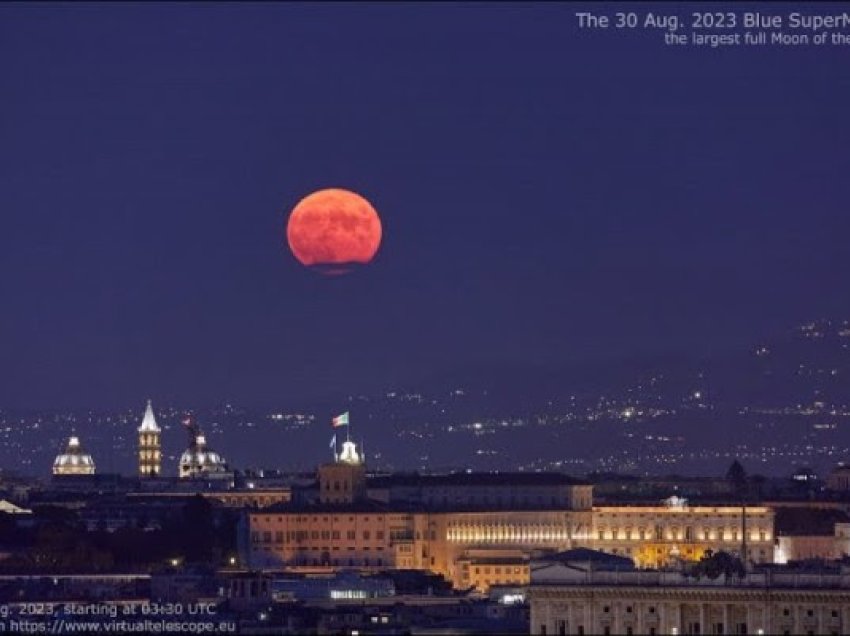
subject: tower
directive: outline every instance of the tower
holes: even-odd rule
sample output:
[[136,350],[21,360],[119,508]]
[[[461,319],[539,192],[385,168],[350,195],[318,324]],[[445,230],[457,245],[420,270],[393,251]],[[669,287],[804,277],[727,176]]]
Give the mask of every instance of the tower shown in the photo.
[[319,467],[319,498],[321,503],[344,504],[350,504],[366,497],[366,475],[363,454],[358,453],[354,442],[348,440],[343,443],[343,450],[337,457],[334,463],[325,464]]
[[156,421],[152,408],[151,400],[148,400],[146,410],[141,424],[138,429],[138,446],[139,474],[143,477],[159,477],[161,469],[161,449],[160,436],[161,430]]

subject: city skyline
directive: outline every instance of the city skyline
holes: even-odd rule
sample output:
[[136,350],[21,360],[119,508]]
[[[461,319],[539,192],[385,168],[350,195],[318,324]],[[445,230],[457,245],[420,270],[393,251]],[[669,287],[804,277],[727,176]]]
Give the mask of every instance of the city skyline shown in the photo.
[[0,3],[0,587],[0,633],[525,634],[850,634],[850,327],[847,148],[850,143],[850,12],[832,3],[491,2]]

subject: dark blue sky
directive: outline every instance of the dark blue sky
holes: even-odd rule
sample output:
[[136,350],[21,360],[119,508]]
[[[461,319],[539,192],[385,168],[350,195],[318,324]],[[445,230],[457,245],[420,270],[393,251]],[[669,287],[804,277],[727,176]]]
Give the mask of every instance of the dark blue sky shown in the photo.
[[[578,33],[573,15],[580,6],[552,4],[234,5],[104,3],[92,5],[7,5],[0,7],[0,406],[134,406],[146,398],[205,404],[227,398],[250,404],[268,404],[331,392],[380,390],[456,367],[488,361],[573,362],[668,351],[703,353],[732,347],[814,316],[850,316],[848,229],[850,122],[850,69],[846,48],[673,50],[656,33]],[[345,278],[324,278],[300,267],[285,247],[284,225],[290,208],[312,189],[347,187],[368,196],[382,216],[385,240],[373,266]]]

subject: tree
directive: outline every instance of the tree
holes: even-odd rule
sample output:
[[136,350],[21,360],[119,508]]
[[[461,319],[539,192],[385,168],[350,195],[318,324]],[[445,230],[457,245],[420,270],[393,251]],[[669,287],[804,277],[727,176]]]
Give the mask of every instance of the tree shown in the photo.
[[705,576],[711,579],[715,579],[722,575],[743,577],[745,574],[745,568],[743,562],[738,558],[724,551],[715,552],[707,549],[701,560],[692,568],[692,574],[699,576]]

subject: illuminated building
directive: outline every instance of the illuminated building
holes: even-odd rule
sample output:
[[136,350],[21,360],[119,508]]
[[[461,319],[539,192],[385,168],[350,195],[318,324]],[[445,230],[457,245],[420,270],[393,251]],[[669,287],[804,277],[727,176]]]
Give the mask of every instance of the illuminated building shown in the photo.
[[741,554],[745,548],[748,560],[758,563],[772,562],[774,557],[774,512],[770,508],[759,506],[690,506],[685,499],[671,497],[661,506],[606,506],[594,507],[592,528],[589,546],[607,552],[632,558],[639,567],[655,568],[673,565],[680,561],[698,561],[707,550]]
[[444,576],[457,588],[475,587],[483,591],[494,585],[527,585],[531,559],[584,546],[631,559],[640,567],[663,567],[700,559],[707,550],[745,553],[750,562],[773,562],[774,552],[774,512],[767,507],[689,506],[685,500],[672,497],[662,505],[593,507],[591,485],[558,473],[462,473],[446,475],[390,475],[367,479],[362,461],[342,461],[357,450],[352,446],[348,455],[342,454],[335,462],[318,468],[318,496],[249,512],[243,548],[245,562],[256,568],[276,570],[331,570],[352,567],[370,569],[398,568],[427,570]]
[[528,592],[531,608],[531,632],[542,635],[605,634],[832,634],[846,634],[850,625],[850,580],[844,573],[806,573],[784,569],[748,572],[744,577],[699,578],[674,571],[595,571],[571,567],[554,558],[531,564],[531,584]]
[[844,522],[839,522],[833,524],[833,532],[829,534],[785,534],[778,536],[775,554],[775,561],[782,564],[793,561],[816,560],[841,560],[850,554],[850,523]]
[[58,455],[55,459],[53,466],[53,474],[58,476],[75,475],[91,475],[95,474],[95,464],[91,455],[85,452],[80,443],[79,438],[75,436],[71,436],[64,452]]
[[189,445],[187,449],[181,456],[179,462],[179,478],[184,479],[228,479],[232,481],[233,475],[229,469],[223,456],[208,447],[205,436],[194,422],[187,420],[188,424]]
[[142,422],[138,429],[138,451],[139,475],[143,477],[158,477],[161,472],[161,443],[160,438],[161,430],[156,421],[150,400],[148,400],[146,410]]
[[366,478],[365,465],[362,457],[357,451],[355,443],[348,440],[343,443],[343,449],[334,462],[320,466],[318,474],[319,482],[319,501],[324,504],[352,503],[366,497]]
[[474,588],[481,591],[487,591],[491,586],[500,585],[508,585],[521,586],[529,584],[529,558],[522,550],[484,550],[478,555],[475,550],[468,550],[456,560],[457,568],[460,573],[458,588]]
[[298,501],[253,511],[248,516],[248,545],[244,545],[246,562],[257,568],[299,570],[333,569],[351,567],[371,569],[395,568],[428,570],[445,576],[457,587],[475,586],[484,589],[496,584],[523,584],[528,582],[528,555],[537,550],[564,550],[589,537],[592,498],[590,486],[558,474],[467,474],[432,476],[406,475],[382,477],[366,482],[365,468],[353,442],[346,442],[336,461],[318,468],[318,497],[315,502]]

